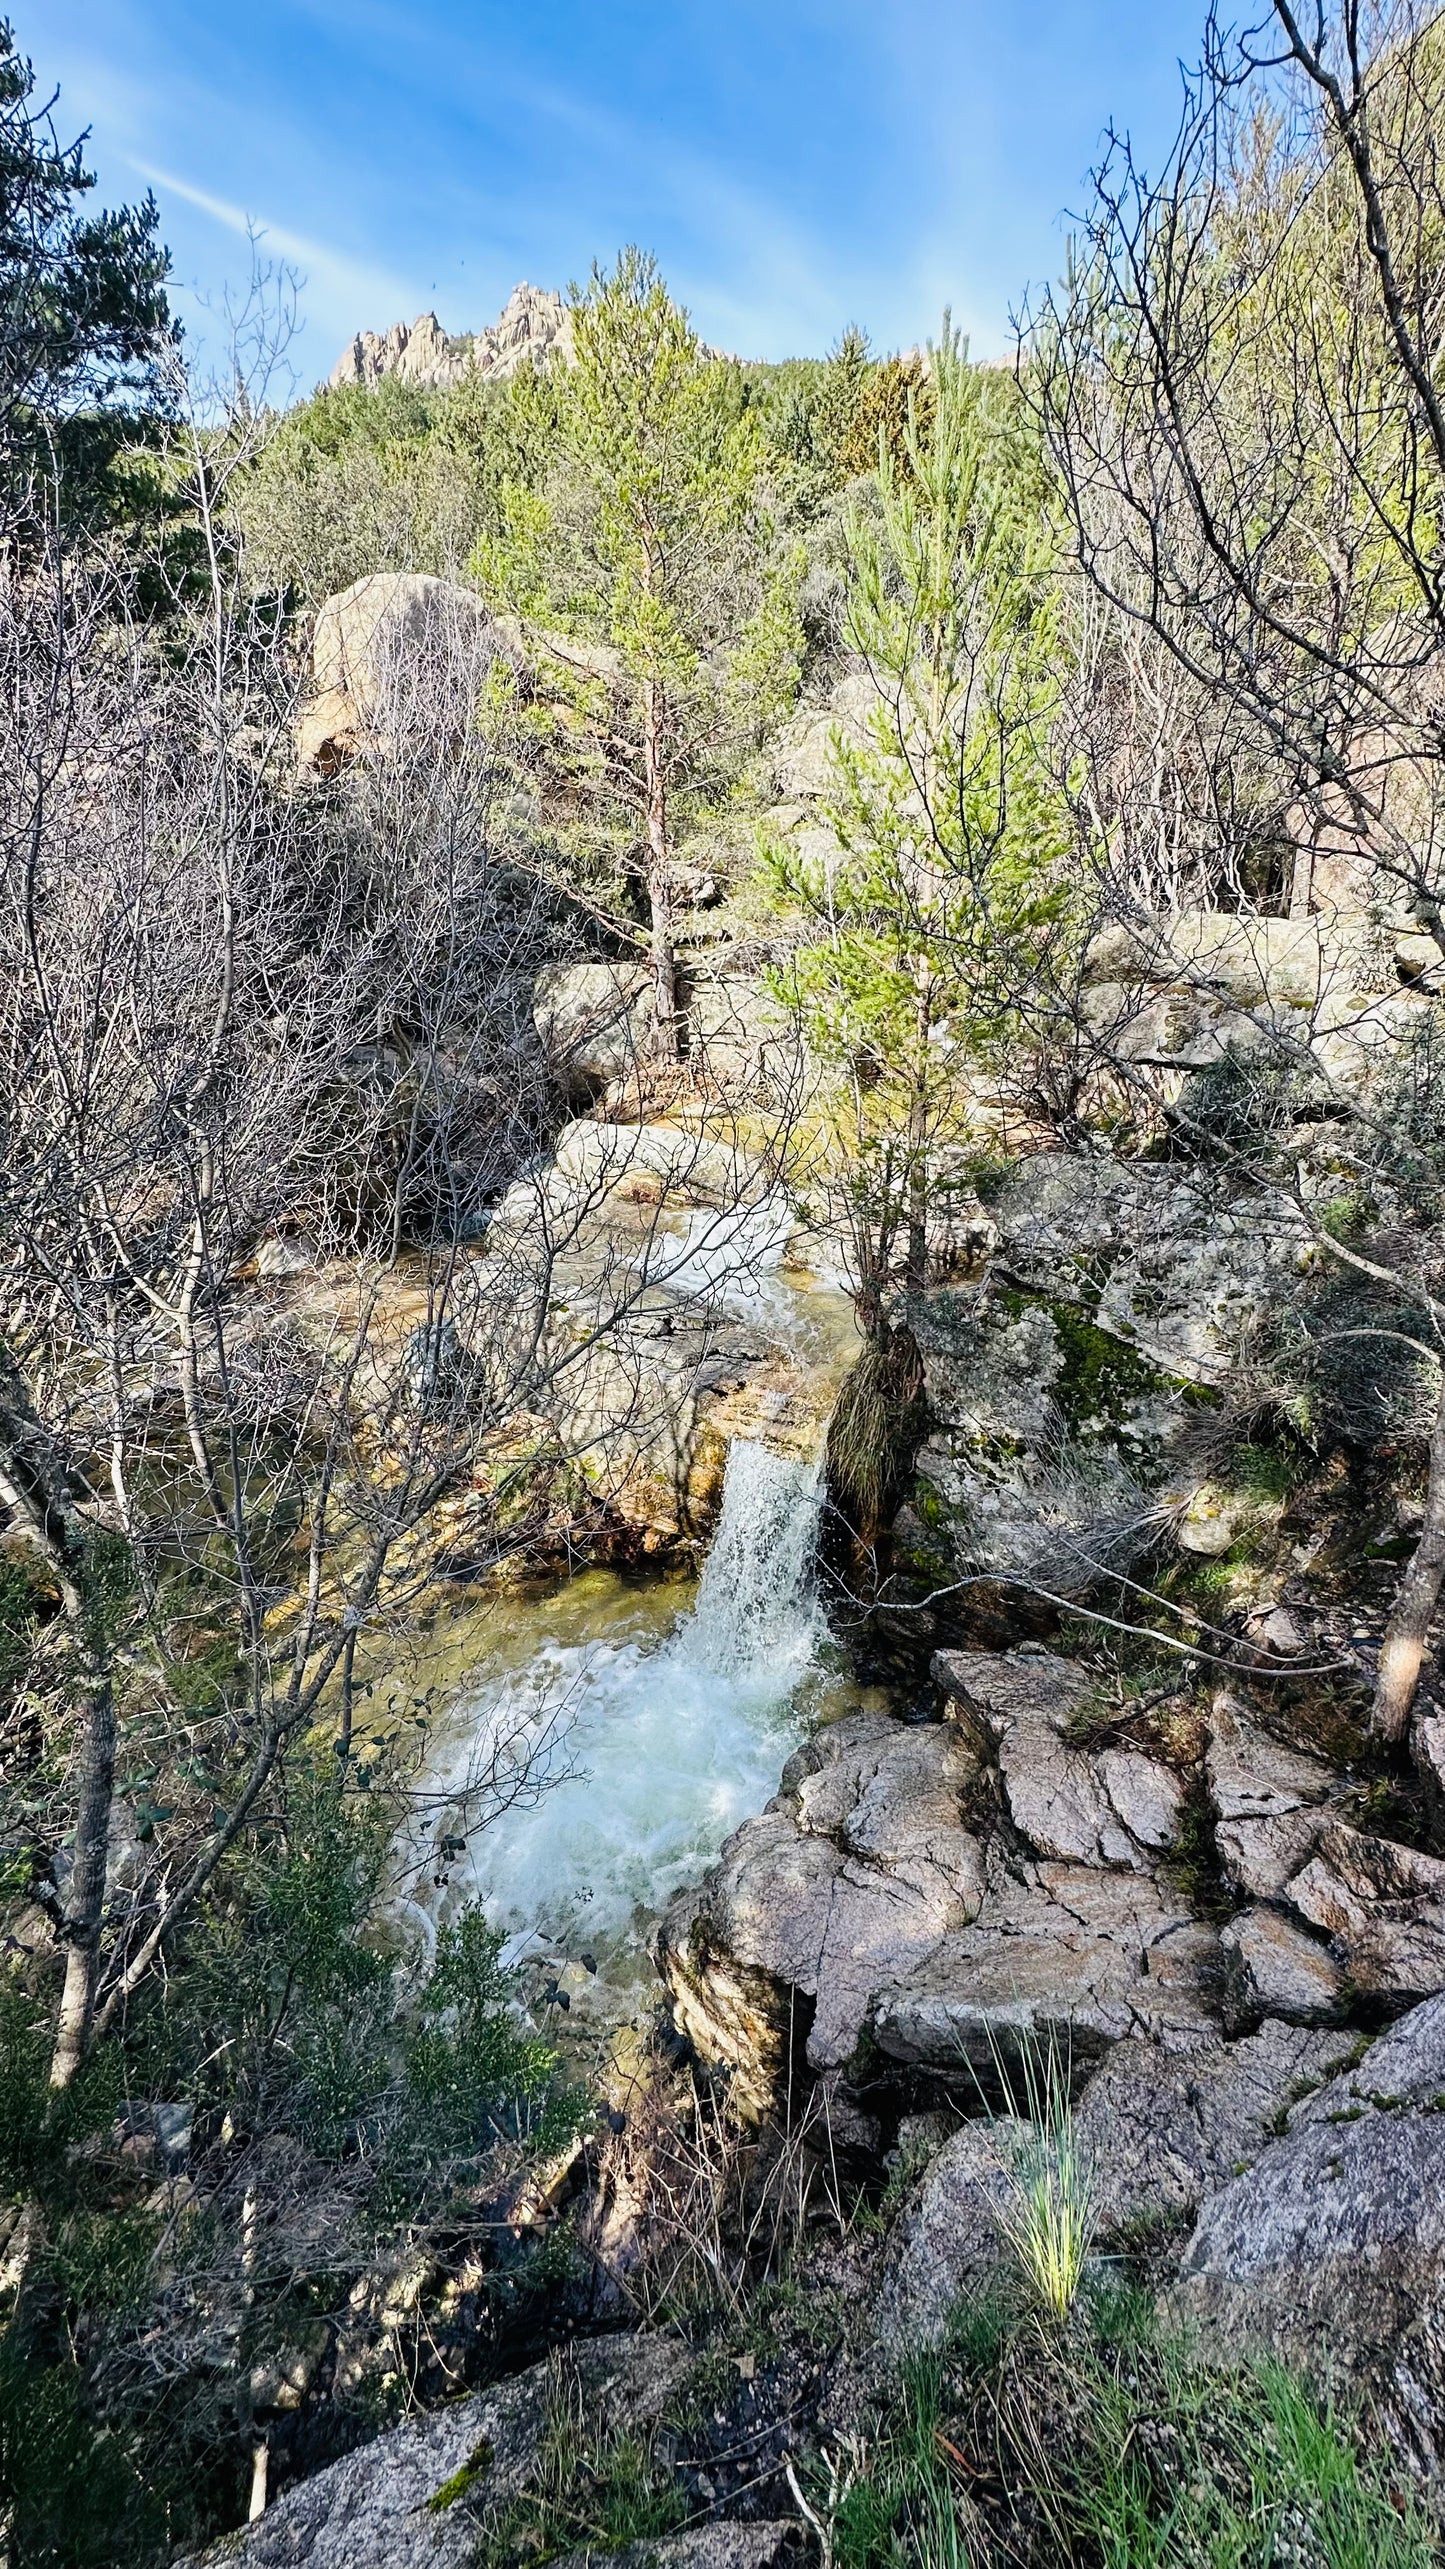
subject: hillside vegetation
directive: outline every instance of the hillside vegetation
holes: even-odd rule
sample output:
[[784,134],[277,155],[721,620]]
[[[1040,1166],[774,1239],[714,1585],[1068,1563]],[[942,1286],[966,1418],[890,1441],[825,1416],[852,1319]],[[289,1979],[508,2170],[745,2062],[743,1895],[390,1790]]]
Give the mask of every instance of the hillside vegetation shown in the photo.
[[[1441,22],[1405,7],[1300,20],[1278,0],[1270,66],[1214,29],[1160,177],[1111,143],[1062,284],[1038,298],[1010,366],[978,366],[946,313],[926,349],[748,364],[708,349],[648,254],[627,247],[569,295],[566,348],[503,379],[334,385],[275,408],[276,306],[263,286],[238,327],[234,400],[201,393],[169,311],[155,205],[91,212],[92,179],[0,27],[0,2550],[10,2569],[221,2559],[722,2569],[1421,2563],[1436,2557],[1445,2433],[1445,1700],[1437,1660],[1445,1546],[1445,220]],[[520,1721],[439,1797],[419,1645],[456,1615],[604,1564],[637,1581],[696,1568],[734,1438],[826,1435],[820,1577],[851,1691],[706,1873],[648,1920],[659,1977],[631,2041],[585,2057],[558,1972],[516,1963],[480,1908],[427,1901],[547,1786],[549,1741]],[[697,1258],[676,1283],[678,1219],[693,1250],[842,1287],[857,1325],[840,1386]]]

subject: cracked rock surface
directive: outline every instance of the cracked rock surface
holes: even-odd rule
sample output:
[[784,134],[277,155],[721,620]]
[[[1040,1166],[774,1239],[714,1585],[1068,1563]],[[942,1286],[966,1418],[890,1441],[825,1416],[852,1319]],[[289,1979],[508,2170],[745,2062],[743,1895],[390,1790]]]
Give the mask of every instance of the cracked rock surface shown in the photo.
[[1377,2405],[1389,2440],[1434,2474],[1445,2459],[1445,1996],[1415,2008],[1372,2045],[1359,2062],[1294,2107],[1286,2134],[1205,2204],[1168,2303],[1172,2316],[1199,2334],[1205,2348],[1236,2360],[1242,2350],[1270,2351],[1322,2378],[1347,2379]]
[[[410,2569],[469,2569],[490,2517],[523,2491],[546,2430],[555,2367],[546,2359],[493,2388],[416,2415],[284,2493],[256,2523],[206,2552],[196,2569]],[[689,2351],[679,2340],[639,2332],[599,2338],[570,2352],[590,2413],[625,2431],[656,2423],[688,2370]],[[739,2554],[739,2569],[765,2569],[777,2550]]]
[[946,1653],[935,1664],[952,1717],[938,1725],[906,1725],[882,1713],[855,1714],[824,1730],[790,1762],[774,1805],[735,1834],[702,1886],[679,1897],[666,1916],[657,1948],[680,2026],[706,2058],[730,2064],[761,2111],[799,2042],[813,2071],[845,2070],[866,2032],[892,2062],[953,2072],[988,2068],[1024,2036],[1059,2036],[1081,2063],[1131,2035],[1152,2034],[1168,2044],[1217,2030],[1218,1939],[1159,1874],[1159,1860],[1178,1830],[1179,1782],[1160,1762],[1128,1749],[1089,1754],[1070,1734],[1093,1683],[1084,1671],[1045,1651],[1010,1654]]
[[[1164,2053],[1152,2042],[1132,2038],[1116,2045],[1091,2079],[1075,2112],[1075,2138],[1091,2174],[1105,2248],[1142,2226],[1156,2231],[1186,2220],[1266,2149],[1281,2114],[1303,2089],[1325,2081],[1353,2049],[1349,2035],[1308,2031],[1273,2021],[1242,2042],[1205,2041],[1182,2053]],[[953,2310],[968,2292],[986,2283],[1003,2256],[997,2209],[1006,2192],[1008,2163],[1026,2136],[1026,2126],[1002,2118],[964,2123],[934,2156],[895,2227],[886,2258],[877,2325],[883,2347],[896,2355],[941,2340]]]

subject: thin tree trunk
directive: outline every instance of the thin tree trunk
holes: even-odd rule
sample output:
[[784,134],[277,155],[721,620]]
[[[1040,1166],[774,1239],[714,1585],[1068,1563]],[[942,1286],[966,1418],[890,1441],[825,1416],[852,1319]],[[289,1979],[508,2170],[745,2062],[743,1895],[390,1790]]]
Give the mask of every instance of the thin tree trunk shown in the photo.
[[354,1630],[348,1634],[342,1658],[340,1674],[341,1684],[340,1718],[335,1746],[338,1763],[343,1769],[351,1754],[354,1711],[354,1666],[357,1635]]
[[905,1280],[910,1299],[923,1295],[927,1281],[928,1143],[928,1046],[931,1027],[931,973],[926,955],[915,962],[915,1064],[908,1125],[907,1238]]
[[72,2082],[85,2056],[91,2030],[113,1802],[116,1732],[113,1690],[108,1669],[91,1667],[85,1672],[81,1764],[73,1863],[63,1931],[67,1946],[66,1969],[50,2072],[51,2089],[64,2089]]
[[1372,1718],[1375,1733],[1389,1745],[1399,1745],[1405,1738],[1433,1618],[1445,1576],[1445,1380],[1444,1376],[1431,1440],[1424,1517],[1419,1543],[1399,1588],[1387,1622],[1379,1660]]
[[646,798],[647,877],[652,933],[651,953],[655,1011],[654,1051],[660,1063],[675,1064],[679,1057],[676,980],[666,787],[663,759],[664,702],[662,689],[655,680],[647,680],[644,691],[644,751]]

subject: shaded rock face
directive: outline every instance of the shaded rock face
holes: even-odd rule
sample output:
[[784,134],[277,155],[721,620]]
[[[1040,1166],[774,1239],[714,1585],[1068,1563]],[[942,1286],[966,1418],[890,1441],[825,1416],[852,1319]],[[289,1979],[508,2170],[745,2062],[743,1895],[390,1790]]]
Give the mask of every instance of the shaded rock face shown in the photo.
[[[1321,2082],[1350,2053],[1351,2039],[1270,2023],[1246,2041],[1227,2045],[1213,2038],[1174,2054],[1134,2038],[1116,2046],[1090,2081],[1075,2111],[1076,2142],[1093,2178],[1102,2247],[1184,2221],[1266,2148],[1280,2112],[1307,2086]],[[998,2215],[1007,2193],[1009,2163],[1027,2138],[1027,2126],[1005,2118],[966,2123],[945,2142],[912,2194],[889,2240],[878,2310],[878,2337],[892,2355],[942,2341],[954,2309],[972,2292],[985,2289],[1005,2260]]]
[[1326,2023],[1340,2019],[1346,2011],[1345,1974],[1326,1950],[1273,1909],[1252,1906],[1226,1925],[1220,1939],[1225,1961],[1224,2011],[1227,2029],[1236,2033],[1268,2016],[1299,2024]]
[[1315,2019],[1338,2013],[1345,1982],[1356,1995],[1395,2006],[1445,1990],[1445,1861],[1353,1827],[1341,1814],[1342,1785],[1326,1766],[1277,1741],[1226,1696],[1214,1708],[1205,1766],[1217,1818],[1216,1841],[1225,1878],[1256,1903],[1227,1939],[1227,1960],[1235,2015],[1252,2006],[1309,2021],[1312,1989]]
[[397,323],[384,333],[358,332],[337,361],[328,382],[335,387],[353,385],[372,390],[387,375],[426,389],[441,390],[473,377],[483,381],[505,380],[527,363],[543,364],[559,346],[565,354],[570,347],[570,319],[561,294],[522,283],[514,289],[496,324],[475,333],[450,336],[442,330],[434,312],[421,314],[411,324]]
[[1112,2044],[1145,2031],[1170,2044],[1216,2030],[1211,1987],[1219,1972],[1218,1939],[1156,1875],[1154,1843],[1172,1826],[1178,1787],[1157,1762],[1126,1753],[1109,1764],[1071,1747],[1062,1732],[1087,1688],[1080,1671],[1044,1652],[947,1655],[947,1682],[959,1717],[936,1726],[908,1726],[871,1712],[829,1726],[788,1765],[778,1800],[731,1838],[715,1871],[668,1910],[657,1949],[679,2024],[705,2058],[728,2063],[753,2111],[765,2109],[796,2051],[814,2073],[855,2073],[864,2033],[885,2061],[963,2082],[988,2080],[1036,2039],[1057,2039],[1081,2070]]
[[1168,2308],[1212,2350],[1235,2361],[1243,2350],[1267,2351],[1371,2397],[1392,2443],[1433,2475],[1445,2462],[1445,2000],[1438,1997],[1413,2010],[1370,2047],[1361,2060],[1293,2109],[1287,2134],[1207,2202],[1188,2246]]
[[[1415,933],[1419,925],[1407,909],[1393,914],[1357,880],[1346,899],[1337,881],[1321,916],[1264,917],[1189,910],[1135,925],[1113,925],[1094,941],[1087,963],[1083,1010],[1091,1027],[1118,1057],[1172,1076],[1176,1093],[1187,1088],[1189,1076],[1229,1058],[1306,1058],[1346,1096],[1367,1095],[1424,1023],[1428,988],[1438,986],[1439,950]],[[1399,986],[1424,979],[1426,990]]]
[[[546,2431],[557,2373],[550,2359],[492,2389],[416,2416],[280,2496],[260,2520],[203,2555],[208,2569],[235,2562],[239,2569],[469,2569],[489,2521],[522,2492]],[[688,2349],[677,2340],[640,2334],[598,2339],[567,2354],[590,2418],[627,2432],[657,2424],[688,2368]]]
[[1044,1292],[1058,1291],[1061,1280],[1089,1278],[1097,1289],[1093,1309],[1098,1323],[1166,1373],[1204,1384],[1225,1383],[1282,1281],[1296,1276],[1311,1239],[1305,1222],[1274,1203],[1241,1195],[1169,1166],[1044,1153],[1025,1162],[1003,1187],[991,1208],[1007,1263],[1016,1276]]
[[975,1282],[931,1295],[913,1324],[924,1359],[932,1430],[918,1457],[920,1524],[905,1523],[902,1550],[927,1594],[970,1572],[1028,1581],[1053,1594],[1082,1595],[1109,1565],[1127,1568],[1170,1519],[1186,1549],[1226,1551],[1237,1529],[1207,1498],[1209,1396],[1231,1379],[1251,1341],[1310,1252],[1303,1219],[1173,1166],[1042,1152],[1024,1161],[989,1199],[990,1244]]

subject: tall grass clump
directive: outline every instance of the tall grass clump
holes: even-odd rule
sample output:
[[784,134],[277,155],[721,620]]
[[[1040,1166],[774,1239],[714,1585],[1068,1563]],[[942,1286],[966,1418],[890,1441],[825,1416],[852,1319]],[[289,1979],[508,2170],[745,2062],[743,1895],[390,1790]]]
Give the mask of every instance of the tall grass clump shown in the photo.
[[1067,2319],[1083,2285],[1098,2226],[1097,2194],[1091,2162],[1079,2142],[1072,2110],[1070,2060],[1052,2041],[1042,2047],[1029,2040],[1021,2047],[1017,2067],[1005,2065],[995,2047],[995,2068],[1011,2113],[1024,2128],[1023,2134],[1002,2144],[1000,2152],[1005,2189],[994,2208],[998,2226],[1031,2300],[1055,2323]]
[[865,1347],[841,1388],[828,1429],[825,1462],[829,1495],[862,1542],[871,1543],[900,1500],[922,1431],[924,1417],[922,1360],[911,1332],[901,1323]]

